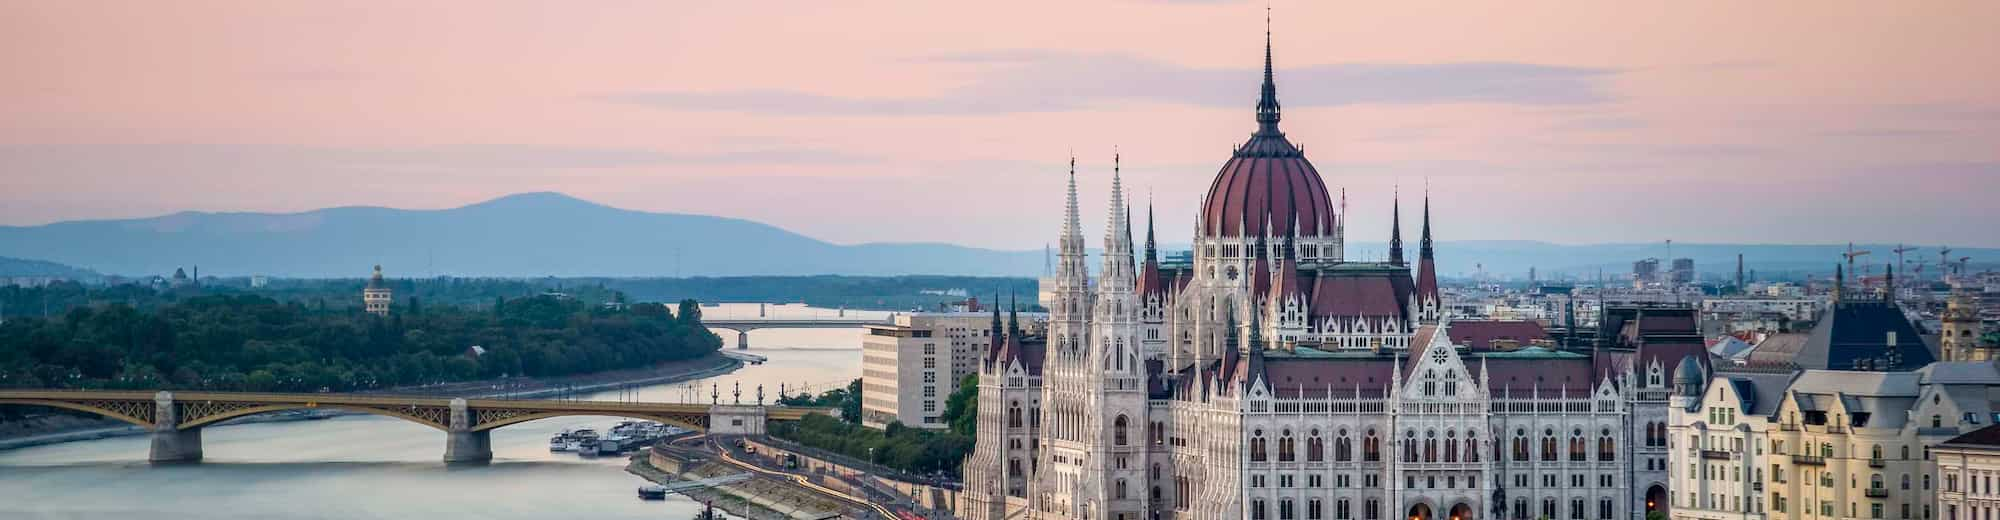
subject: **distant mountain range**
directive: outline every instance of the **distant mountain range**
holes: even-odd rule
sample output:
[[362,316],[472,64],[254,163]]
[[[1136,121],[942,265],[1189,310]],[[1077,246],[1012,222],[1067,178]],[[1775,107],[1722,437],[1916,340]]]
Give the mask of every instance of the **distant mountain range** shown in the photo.
[[266,275],[288,277],[363,277],[378,263],[393,277],[440,275],[511,277],[847,274],[851,275],[946,274],[986,275],[1035,273],[1041,269],[1042,251],[1007,252],[942,244],[904,243],[837,245],[753,221],[698,215],[641,212],[614,208],[555,193],[527,193],[445,210],[409,210],[374,207],[343,207],[288,214],[184,212],[155,218],[63,222],[31,227],[0,227],[0,255],[30,257],[127,276],[171,273],[177,267],[201,266],[204,275]]
[[[508,277],[804,275],[819,274],[868,275],[930,274],[1035,276],[1043,272],[1043,250],[1006,251],[933,243],[832,244],[761,223],[731,218],[618,209],[555,193],[527,193],[445,210],[408,210],[374,207],[343,207],[288,214],[186,212],[154,218],[65,222],[36,226],[0,226],[0,255],[42,260],[40,269],[78,267],[77,271],[134,276],[170,274],[176,267],[202,266],[203,274],[229,276],[257,274],[300,278],[362,277],[377,263],[392,277],[439,275]],[[1633,260],[1668,256],[1663,243],[1568,245],[1532,241],[1451,241],[1437,244],[1441,275],[1463,276],[1482,271],[1498,278],[1524,278],[1531,266],[1546,280],[1563,274],[1591,280],[1599,269],[1613,278],[1630,272]],[[1737,254],[1762,275],[1830,271],[1847,245],[1676,244],[1672,256],[1694,258],[1699,272],[1733,276]],[[1952,252],[1952,258],[1971,256],[1975,270],[2000,259],[2000,250],[1968,248]],[[1870,264],[1893,263],[1892,245],[1856,245],[1875,252],[1861,260]],[[1936,274],[1937,250],[1929,247],[1905,258],[1928,263],[1927,274]],[[1349,255],[1387,251],[1383,243],[1350,243]],[[0,267],[30,265],[21,260],[0,259]]]

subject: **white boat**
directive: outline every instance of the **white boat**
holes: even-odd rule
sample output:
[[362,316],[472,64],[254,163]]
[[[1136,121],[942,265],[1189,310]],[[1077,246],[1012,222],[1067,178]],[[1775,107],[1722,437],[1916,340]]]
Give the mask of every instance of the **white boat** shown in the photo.
[[568,433],[567,447],[569,451],[581,451],[587,445],[593,448],[596,446],[599,436],[595,430],[584,428]]
[[569,451],[569,440],[565,435],[559,434],[550,438],[549,445],[550,452],[560,452]]

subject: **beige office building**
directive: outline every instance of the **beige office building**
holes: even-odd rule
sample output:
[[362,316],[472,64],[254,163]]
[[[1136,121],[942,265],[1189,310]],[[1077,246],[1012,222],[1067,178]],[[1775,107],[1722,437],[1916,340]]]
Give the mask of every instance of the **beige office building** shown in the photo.
[[[880,428],[898,420],[907,426],[930,428],[947,427],[942,418],[946,401],[960,379],[977,371],[981,358],[990,346],[994,314],[987,312],[903,313],[895,317],[893,325],[873,325],[868,327],[863,339],[863,425]],[[1018,316],[1024,329],[1039,330],[1042,316],[1023,313]]]

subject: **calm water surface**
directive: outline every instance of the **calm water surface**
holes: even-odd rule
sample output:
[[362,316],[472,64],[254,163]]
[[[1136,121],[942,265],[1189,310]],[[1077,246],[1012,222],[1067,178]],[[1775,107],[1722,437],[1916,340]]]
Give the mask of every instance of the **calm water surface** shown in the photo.
[[[494,463],[481,467],[448,467],[442,463],[444,433],[394,418],[357,415],[314,421],[215,426],[204,429],[204,462],[195,465],[153,466],[145,462],[150,440],[142,435],[0,451],[0,518],[305,519],[388,518],[467,519],[560,518],[619,519],[654,518],[689,519],[701,506],[677,495],[662,503],[636,500],[633,489],[646,482],[623,471],[624,457],[592,459],[547,451],[547,438],[564,429],[588,426],[602,430],[622,419],[609,417],[555,418],[506,427],[492,432]],[[770,357],[770,362],[691,384],[663,385],[587,395],[584,399],[706,402],[713,383],[728,402],[733,383],[741,382],[746,402],[760,383],[774,399],[780,382],[792,388],[805,383],[816,390],[844,384],[859,375],[859,329],[776,329],[753,331],[751,352]],[[770,317],[833,316],[834,310],[771,306],[765,310]],[[756,317],[756,304],[704,309],[712,316]],[[734,332],[721,330],[723,345],[734,346]]]

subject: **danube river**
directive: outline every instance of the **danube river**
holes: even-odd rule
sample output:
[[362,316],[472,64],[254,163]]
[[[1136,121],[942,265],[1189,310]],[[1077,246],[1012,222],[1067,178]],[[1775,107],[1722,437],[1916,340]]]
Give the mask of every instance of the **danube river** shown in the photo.
[[[493,464],[453,468],[441,463],[445,436],[434,429],[392,418],[352,414],[323,420],[216,426],[203,430],[204,460],[201,464],[153,466],[145,462],[150,440],[141,435],[51,445],[0,452],[0,518],[311,519],[385,518],[472,519],[554,518],[689,520],[701,506],[677,495],[664,502],[640,502],[633,490],[646,482],[623,471],[624,457],[589,459],[547,451],[547,439],[562,429],[589,426],[602,430],[622,418],[578,417],[549,419],[498,429],[492,434]],[[778,385],[811,384],[817,391],[859,377],[859,329],[776,329],[753,331],[751,352],[769,357],[769,362],[690,384],[661,385],[583,396],[601,400],[685,401],[692,395],[707,403],[711,383],[718,385],[726,403],[733,383],[741,382],[746,402],[760,383],[774,399]],[[769,317],[831,316],[837,311],[775,306],[768,308]],[[704,309],[708,316],[756,317],[756,304]],[[723,346],[735,346],[734,332],[722,330]]]

